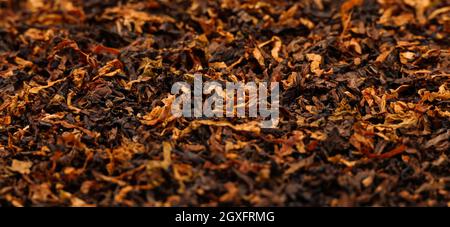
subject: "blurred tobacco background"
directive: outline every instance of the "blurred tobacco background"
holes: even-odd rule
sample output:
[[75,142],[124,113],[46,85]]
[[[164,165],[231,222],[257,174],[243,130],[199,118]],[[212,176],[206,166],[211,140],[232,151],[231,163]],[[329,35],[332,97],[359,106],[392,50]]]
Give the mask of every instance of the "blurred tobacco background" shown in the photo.
[[[450,173],[449,162],[450,111],[449,66],[450,1],[445,0],[360,0],[246,1],[230,0],[214,1],[198,0],[190,1],[32,0],[26,1],[0,0],[0,206],[450,206]],[[205,80],[232,81],[280,81],[280,122],[277,129],[260,129],[257,119],[226,118],[220,119],[197,119],[175,118],[169,113],[174,97],[170,92],[171,85],[178,81],[191,82],[193,73],[202,73]]]

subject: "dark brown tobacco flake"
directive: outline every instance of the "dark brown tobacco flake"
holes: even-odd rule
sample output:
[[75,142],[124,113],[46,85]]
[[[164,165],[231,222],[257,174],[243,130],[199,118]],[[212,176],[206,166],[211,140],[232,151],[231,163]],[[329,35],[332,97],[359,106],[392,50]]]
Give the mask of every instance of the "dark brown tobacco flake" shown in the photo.
[[[446,0],[333,0],[281,1],[199,0],[181,1],[13,0],[0,0],[0,147],[0,206],[341,206],[449,206],[450,96],[450,41],[450,5]],[[178,117],[170,110],[178,98],[171,90],[173,83],[182,82],[192,86],[198,73],[203,81],[214,81],[221,85],[227,82],[280,82],[279,122],[276,128],[261,128],[262,117]]]

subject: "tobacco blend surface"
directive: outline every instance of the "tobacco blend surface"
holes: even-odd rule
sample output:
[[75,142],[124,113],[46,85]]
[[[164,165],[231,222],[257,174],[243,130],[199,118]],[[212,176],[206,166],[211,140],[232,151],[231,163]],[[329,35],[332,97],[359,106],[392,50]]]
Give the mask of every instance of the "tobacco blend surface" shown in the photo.
[[[234,0],[212,1],[200,0],[190,1],[32,0],[26,1],[0,0],[0,206],[450,206],[450,174],[449,161],[450,113],[449,64],[450,2],[446,0],[364,0],[242,1]],[[280,123],[276,129],[259,128],[260,119],[242,118],[203,119],[175,118],[170,114],[170,106],[175,97],[169,91],[177,80],[192,83],[193,73],[202,73],[204,81],[238,82],[269,81],[280,83]]]

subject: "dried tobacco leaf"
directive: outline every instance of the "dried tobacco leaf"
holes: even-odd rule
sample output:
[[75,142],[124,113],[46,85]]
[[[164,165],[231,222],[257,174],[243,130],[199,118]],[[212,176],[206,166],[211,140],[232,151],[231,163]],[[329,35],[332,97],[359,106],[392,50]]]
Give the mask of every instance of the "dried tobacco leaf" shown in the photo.
[[[350,0],[270,1],[203,0],[175,1],[20,0],[14,1],[0,1],[0,112],[0,206],[323,206],[449,206],[450,96],[449,40],[450,22],[448,1],[430,0]],[[202,74],[202,80],[222,85],[228,82],[280,82],[279,122],[276,128],[261,128],[262,117],[175,117],[170,110],[177,97],[170,89],[177,81],[193,86],[195,74]]]
[[21,174],[28,174],[31,172],[30,169],[32,166],[33,165],[32,162],[28,161],[21,161],[14,159],[13,159],[11,164],[10,169],[11,170],[15,172],[17,172]]

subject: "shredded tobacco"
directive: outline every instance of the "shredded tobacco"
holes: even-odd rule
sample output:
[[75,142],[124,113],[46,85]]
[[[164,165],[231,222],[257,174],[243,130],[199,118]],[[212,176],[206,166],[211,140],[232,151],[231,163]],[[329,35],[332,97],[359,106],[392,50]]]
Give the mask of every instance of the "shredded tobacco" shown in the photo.
[[[450,2],[446,0],[305,0],[301,1],[207,0],[158,0],[136,1],[116,0],[0,0],[0,206],[450,206],[450,66]],[[259,128],[260,119],[246,118],[197,119],[172,116],[170,109],[175,97],[170,93],[174,82],[183,81],[191,84],[195,73],[202,73],[203,79],[225,82],[280,81],[280,123],[273,129]]]

